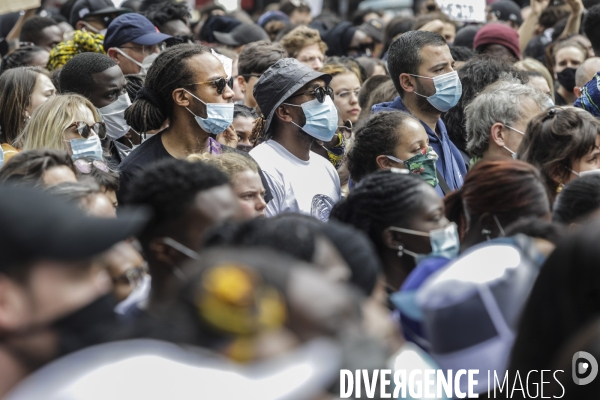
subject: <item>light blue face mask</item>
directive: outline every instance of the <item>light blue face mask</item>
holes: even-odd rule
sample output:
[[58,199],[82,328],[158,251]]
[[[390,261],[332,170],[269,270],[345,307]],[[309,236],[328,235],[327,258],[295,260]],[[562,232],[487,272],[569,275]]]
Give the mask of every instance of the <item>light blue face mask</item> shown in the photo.
[[206,105],[207,118],[202,118],[196,115],[186,107],[187,110],[194,116],[197,123],[207,133],[215,135],[222,133],[232,124],[234,112],[234,103],[206,103],[188,91],[184,89],[184,90],[196,99]]
[[460,80],[456,71],[452,71],[452,72],[434,77],[435,78],[410,74],[410,75],[421,78],[429,79],[433,79],[436,92],[434,95],[428,97],[416,92],[414,93],[427,99],[430,104],[440,112],[446,112],[457,104],[462,94],[462,85]]
[[317,99],[309,101],[300,105],[296,105],[287,103],[282,103],[284,104],[298,107],[302,107],[306,120],[305,126],[301,127],[292,121],[292,123],[314,138],[326,142],[331,141],[337,129],[338,123],[338,115],[337,110],[332,100],[329,96],[325,96],[324,102],[320,103]]
[[394,227],[389,227],[390,230],[414,235],[429,237],[432,250],[432,252],[428,254],[421,254],[410,251],[402,247],[398,248],[398,256],[401,257],[404,253],[414,258],[416,264],[420,263],[423,259],[430,257],[443,257],[449,259],[453,259],[459,254],[460,244],[456,223],[449,223],[446,227],[430,231],[429,233],[402,228]]
[[85,157],[92,157],[99,160],[103,160],[103,150],[100,139],[97,135],[93,135],[86,139],[73,139],[69,140],[72,151],[72,159],[75,160]]

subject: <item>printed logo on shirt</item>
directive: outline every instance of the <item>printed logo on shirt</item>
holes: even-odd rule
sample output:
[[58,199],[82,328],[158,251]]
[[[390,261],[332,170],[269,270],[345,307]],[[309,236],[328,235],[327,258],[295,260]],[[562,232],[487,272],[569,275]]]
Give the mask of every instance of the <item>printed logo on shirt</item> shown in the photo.
[[332,198],[322,194],[318,194],[313,197],[312,201],[311,210],[311,215],[316,218],[324,222],[328,221],[330,213],[335,203]]

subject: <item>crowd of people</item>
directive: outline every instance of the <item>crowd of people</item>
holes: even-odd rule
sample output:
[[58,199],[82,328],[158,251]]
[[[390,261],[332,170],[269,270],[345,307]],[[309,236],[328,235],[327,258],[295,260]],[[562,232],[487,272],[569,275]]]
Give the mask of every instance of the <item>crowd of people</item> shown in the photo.
[[[487,0],[485,21],[464,21],[444,13],[433,0],[415,0],[411,9],[369,10],[351,2],[289,0],[256,3],[244,1],[233,11],[216,2],[197,6],[175,0],[43,0],[38,8],[0,15],[0,287],[0,398],[10,400],[57,399],[348,399],[341,371],[371,374],[384,369],[407,372],[479,370],[473,391],[482,398],[542,398],[593,399],[600,390],[600,379],[581,385],[598,370],[582,368],[574,353],[600,358],[600,252],[600,119],[600,30],[599,0]],[[423,398],[424,381],[393,382],[407,388],[411,398]],[[357,373],[355,398],[373,391]],[[466,392],[468,382],[457,377],[454,385]],[[386,398],[381,380],[373,398]],[[548,370],[555,373],[552,383],[542,373]],[[436,399],[452,398],[438,391]]]

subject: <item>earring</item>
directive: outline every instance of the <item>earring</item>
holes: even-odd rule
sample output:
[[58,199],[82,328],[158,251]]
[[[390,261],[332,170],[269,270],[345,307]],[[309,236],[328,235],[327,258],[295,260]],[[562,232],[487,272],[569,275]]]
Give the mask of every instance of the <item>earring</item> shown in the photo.
[[404,253],[403,252],[403,246],[399,245],[401,246],[398,246],[398,252],[397,254],[400,259],[402,257]]

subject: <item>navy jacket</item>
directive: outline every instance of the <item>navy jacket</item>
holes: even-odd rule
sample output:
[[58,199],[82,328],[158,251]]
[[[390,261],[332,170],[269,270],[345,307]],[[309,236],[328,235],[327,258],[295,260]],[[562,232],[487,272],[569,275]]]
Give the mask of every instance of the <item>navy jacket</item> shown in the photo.
[[[461,154],[457,147],[450,141],[443,121],[439,118],[436,128],[439,136],[434,132],[422,121],[421,122],[427,133],[430,145],[439,156],[435,166],[445,180],[451,190],[455,190],[461,187],[465,176],[467,172],[467,167]],[[410,113],[403,103],[399,96],[392,102],[388,102],[377,104],[372,107],[372,112],[401,110]],[[436,191],[443,196],[441,189],[437,185]]]

